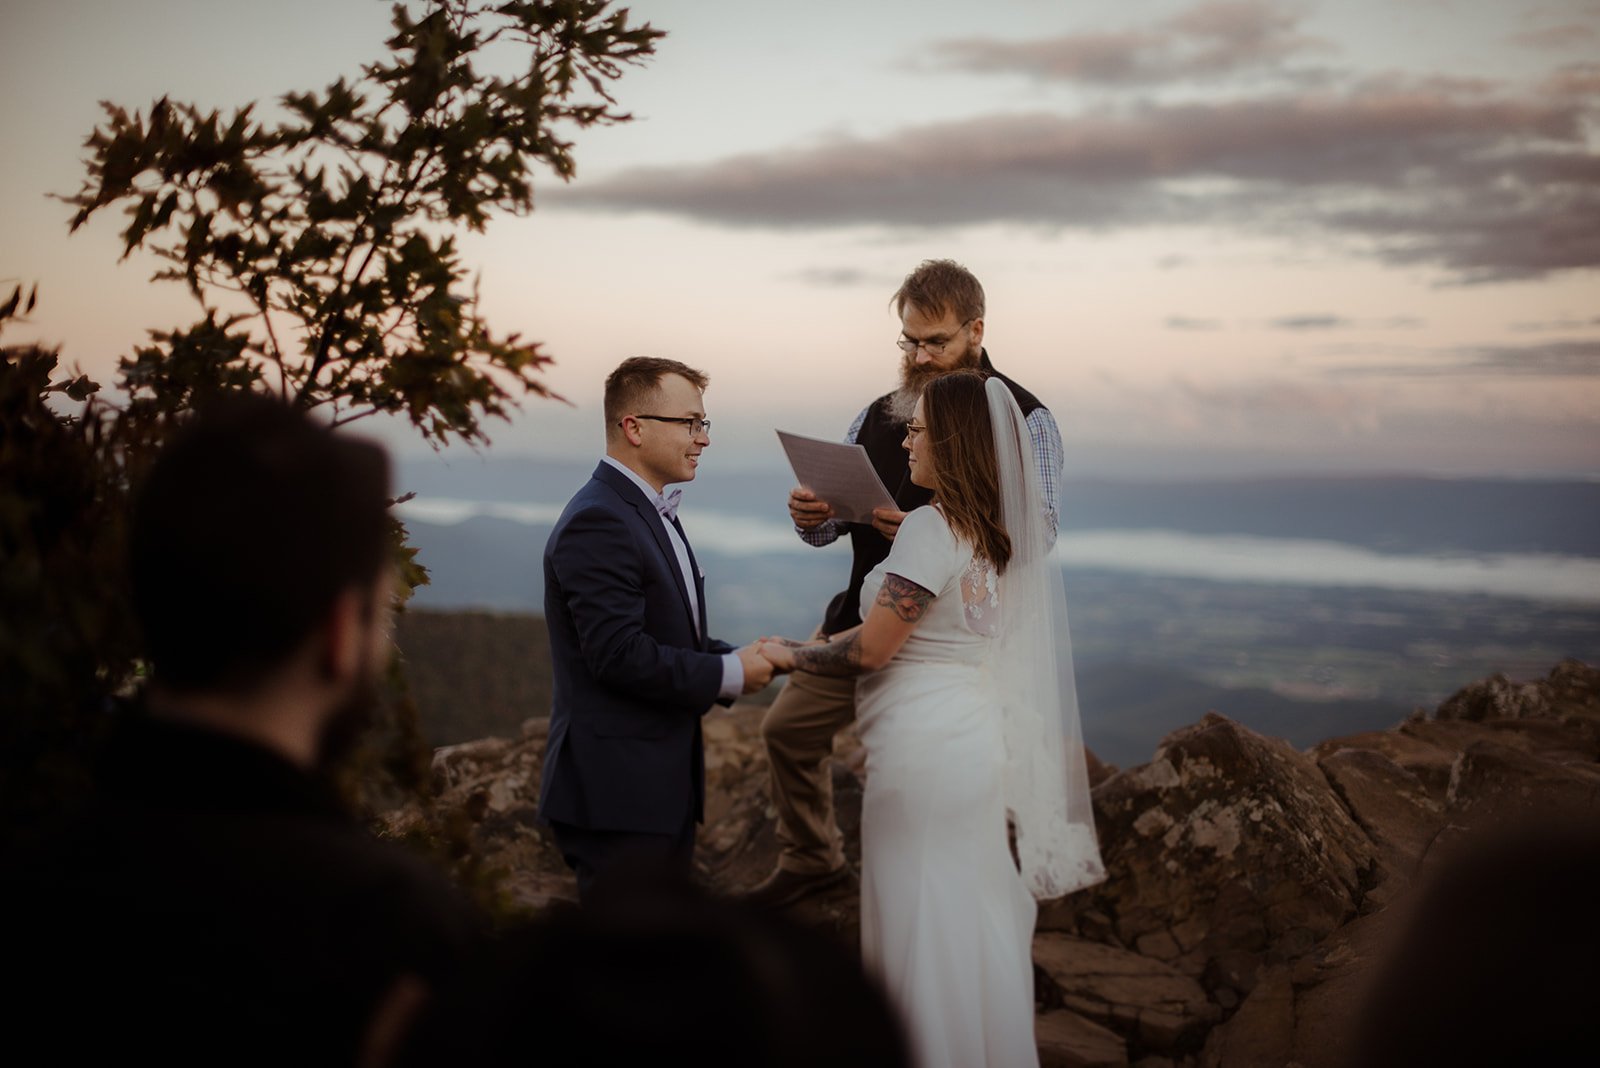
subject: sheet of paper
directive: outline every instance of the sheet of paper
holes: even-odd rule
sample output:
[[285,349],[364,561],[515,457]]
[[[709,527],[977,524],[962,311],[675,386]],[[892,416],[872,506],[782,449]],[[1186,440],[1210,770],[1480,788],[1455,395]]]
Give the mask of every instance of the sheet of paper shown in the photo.
[[811,489],[819,499],[828,502],[833,508],[835,518],[848,522],[871,523],[873,508],[896,508],[895,502],[873,468],[863,446],[819,439],[777,430],[777,434],[799,483]]

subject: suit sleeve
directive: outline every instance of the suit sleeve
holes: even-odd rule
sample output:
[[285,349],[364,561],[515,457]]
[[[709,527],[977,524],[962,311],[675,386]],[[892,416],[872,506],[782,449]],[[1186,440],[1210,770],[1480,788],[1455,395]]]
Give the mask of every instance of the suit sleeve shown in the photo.
[[551,549],[552,565],[576,631],[581,655],[591,675],[605,685],[635,698],[695,706],[702,710],[716,702],[722,681],[721,656],[663,643],[647,632],[645,570],[638,545],[624,519],[601,508],[588,508],[573,515]]

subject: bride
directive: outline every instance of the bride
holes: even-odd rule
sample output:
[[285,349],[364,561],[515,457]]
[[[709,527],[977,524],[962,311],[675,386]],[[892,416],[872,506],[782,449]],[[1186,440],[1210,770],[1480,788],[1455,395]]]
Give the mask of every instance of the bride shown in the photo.
[[[1051,562],[1045,514],[1024,418],[1004,383],[972,370],[942,375],[928,384],[908,425],[906,442],[912,481],[935,492],[934,502],[905,517],[888,558],[869,575],[862,592],[862,624],[823,643],[768,639],[761,649],[777,668],[857,678],[858,723],[867,755],[862,831],[862,955],[886,983],[903,1014],[923,1068],[1036,1065],[1031,950],[1036,900],[1060,896],[1104,879],[1089,799],[1059,569]],[[1008,843],[1008,817],[1016,837],[1016,860]]]

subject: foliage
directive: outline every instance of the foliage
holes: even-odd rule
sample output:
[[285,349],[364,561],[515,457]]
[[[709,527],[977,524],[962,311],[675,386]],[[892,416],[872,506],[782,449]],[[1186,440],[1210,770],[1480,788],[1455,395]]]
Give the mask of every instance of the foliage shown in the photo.
[[418,709],[422,731],[433,745],[452,745],[491,736],[516,737],[529,716],[541,716],[549,709],[553,684],[545,619],[538,615],[475,611],[443,611],[411,608],[397,620],[395,640],[404,658],[406,672]]
[[[59,808],[61,799],[79,794],[85,770],[80,755],[104,732],[113,702],[136,673],[136,643],[126,591],[122,556],[129,484],[149,451],[149,426],[134,418],[118,423],[99,418],[95,384],[80,373],[60,377],[58,352],[32,345],[0,349],[0,605],[0,690],[6,713],[0,717],[0,799],[9,833],[21,835]],[[0,308],[0,330],[33,310],[37,293],[18,286]],[[60,398],[87,403],[84,416],[63,418],[50,405]]]
[[[106,102],[107,123],[89,137],[88,177],[71,203],[74,230],[114,203],[125,209],[124,254],[147,248],[167,264],[155,277],[185,282],[206,313],[195,328],[164,334],[121,364],[125,383],[135,393],[182,407],[203,389],[269,386],[308,409],[327,405],[338,423],[380,412],[403,413],[436,446],[454,438],[483,443],[482,416],[505,417],[521,393],[548,394],[538,372],[550,361],[537,344],[495,334],[483,320],[456,248],[455,228],[482,229],[493,211],[524,212],[533,207],[532,168],[542,162],[564,179],[576,172],[571,145],[559,131],[627,120],[606,88],[626,64],[648,57],[661,33],[598,0],[535,0],[505,3],[439,0],[415,21],[405,6],[395,5],[388,60],[366,64],[358,81],[338,80],[321,92],[286,93],[278,120],[260,120],[252,103],[227,116],[161,98],[145,117]],[[514,76],[481,73],[480,63],[520,67]]]
[[[538,344],[490,330],[455,245],[460,229],[481,230],[493,213],[530,211],[536,164],[565,180],[576,168],[565,130],[627,120],[607,90],[624,66],[648,58],[662,33],[599,0],[431,0],[415,18],[410,5],[395,4],[387,57],[318,92],[288,93],[270,120],[253,103],[226,115],[161,98],[143,115],[106,102],[107,121],[88,138],[87,178],[70,203],[74,231],[112,205],[125,210],[124,253],[151,252],[163,263],[155,278],[185,283],[201,308],[193,325],[157,332],[119,363],[114,404],[81,372],[59,377],[59,352],[34,346],[0,347],[0,691],[1,803],[8,833],[60,806],[84,779],[85,760],[136,682],[141,668],[122,559],[131,489],[175,423],[210,396],[234,390],[269,390],[337,425],[380,413],[404,415],[435,448],[452,441],[486,444],[485,417],[507,417],[524,395],[550,396],[539,374],[549,360]],[[403,678],[396,669],[382,752],[365,754],[365,768],[412,792],[426,788],[427,757]],[[406,593],[426,578],[397,518],[391,526]],[[20,286],[0,307],[0,328],[33,310],[36,295]]]

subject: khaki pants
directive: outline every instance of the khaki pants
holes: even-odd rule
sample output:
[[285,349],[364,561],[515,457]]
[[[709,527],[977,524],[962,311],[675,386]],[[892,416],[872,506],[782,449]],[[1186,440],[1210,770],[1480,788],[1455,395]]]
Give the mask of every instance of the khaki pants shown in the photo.
[[781,849],[778,867],[801,874],[818,874],[839,869],[845,862],[842,836],[835,823],[831,772],[828,766],[835,735],[855,719],[855,680],[796,671],[789,678],[762,721],[762,732],[769,758],[771,798],[777,811],[777,832]]

